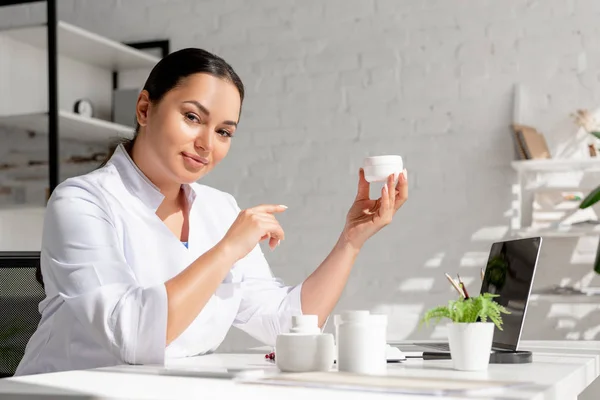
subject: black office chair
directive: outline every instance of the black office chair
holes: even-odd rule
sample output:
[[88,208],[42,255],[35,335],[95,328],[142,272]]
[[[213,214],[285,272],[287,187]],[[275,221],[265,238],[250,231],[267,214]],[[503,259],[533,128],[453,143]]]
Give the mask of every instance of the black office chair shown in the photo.
[[44,299],[45,293],[41,283],[41,275],[39,270],[40,260],[40,251],[36,252],[0,252],[0,378],[13,375],[23,355],[27,343],[37,327],[41,316],[38,309],[39,302]]

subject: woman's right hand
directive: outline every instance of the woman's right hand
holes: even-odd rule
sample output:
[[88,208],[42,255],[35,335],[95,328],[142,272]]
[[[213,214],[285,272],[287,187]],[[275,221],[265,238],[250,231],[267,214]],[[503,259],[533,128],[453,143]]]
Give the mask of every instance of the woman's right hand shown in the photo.
[[223,238],[220,243],[226,248],[228,252],[232,252],[238,260],[244,257],[262,240],[269,239],[269,247],[273,250],[285,236],[284,231],[273,214],[285,211],[288,207],[280,205],[262,205],[251,208],[241,211]]

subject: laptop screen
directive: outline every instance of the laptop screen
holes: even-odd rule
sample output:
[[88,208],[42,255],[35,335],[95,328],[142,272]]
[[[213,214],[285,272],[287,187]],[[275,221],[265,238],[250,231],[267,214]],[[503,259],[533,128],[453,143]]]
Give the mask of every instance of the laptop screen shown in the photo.
[[511,314],[502,314],[503,320],[502,331],[496,328],[494,329],[493,347],[508,350],[517,350],[530,294],[542,239],[538,237],[506,241],[493,244],[490,253],[480,293],[487,292],[500,295],[494,300],[508,309]]

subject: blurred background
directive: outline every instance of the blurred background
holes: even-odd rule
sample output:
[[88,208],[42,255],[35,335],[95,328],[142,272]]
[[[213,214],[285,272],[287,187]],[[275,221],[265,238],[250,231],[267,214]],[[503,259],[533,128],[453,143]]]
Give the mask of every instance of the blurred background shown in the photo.
[[[367,309],[389,315],[388,339],[445,338],[444,326],[418,327],[423,311],[455,296],[443,273],[460,274],[470,291],[477,293],[492,242],[537,234],[545,237],[523,335],[525,339],[600,340],[600,305],[593,289],[600,284],[593,267],[598,241],[597,208],[575,213],[580,201],[600,182],[600,159],[593,156],[600,143],[571,117],[579,109],[588,110],[592,119],[600,105],[600,2],[593,0],[324,0],[167,0],[57,0],[58,28],[59,181],[94,169],[114,136],[130,134],[135,99],[151,68],[164,52],[195,46],[214,52],[230,63],[243,79],[247,92],[239,128],[227,159],[201,182],[233,194],[242,208],[264,203],[285,204],[290,208],[279,217],[287,238],[275,252],[263,249],[274,273],[290,284],[300,283],[324,259],[336,241],[356,192],[358,170],[365,155],[400,154],[409,173],[410,197],[393,222],[369,242],[360,255],[337,310]],[[2,250],[38,250],[43,208],[49,187],[48,131],[48,67],[44,3],[0,7],[0,246]],[[245,348],[256,343],[238,331],[232,331],[221,350]],[[90,101],[91,115],[74,104],[81,99]]]

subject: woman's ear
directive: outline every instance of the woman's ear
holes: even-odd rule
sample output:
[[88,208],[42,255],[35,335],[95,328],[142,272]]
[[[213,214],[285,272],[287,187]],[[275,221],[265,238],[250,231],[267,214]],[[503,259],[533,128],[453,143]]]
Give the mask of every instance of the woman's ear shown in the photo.
[[142,90],[138,97],[136,108],[136,118],[140,126],[146,126],[147,122],[148,114],[151,102],[150,103],[149,95],[148,91]]

